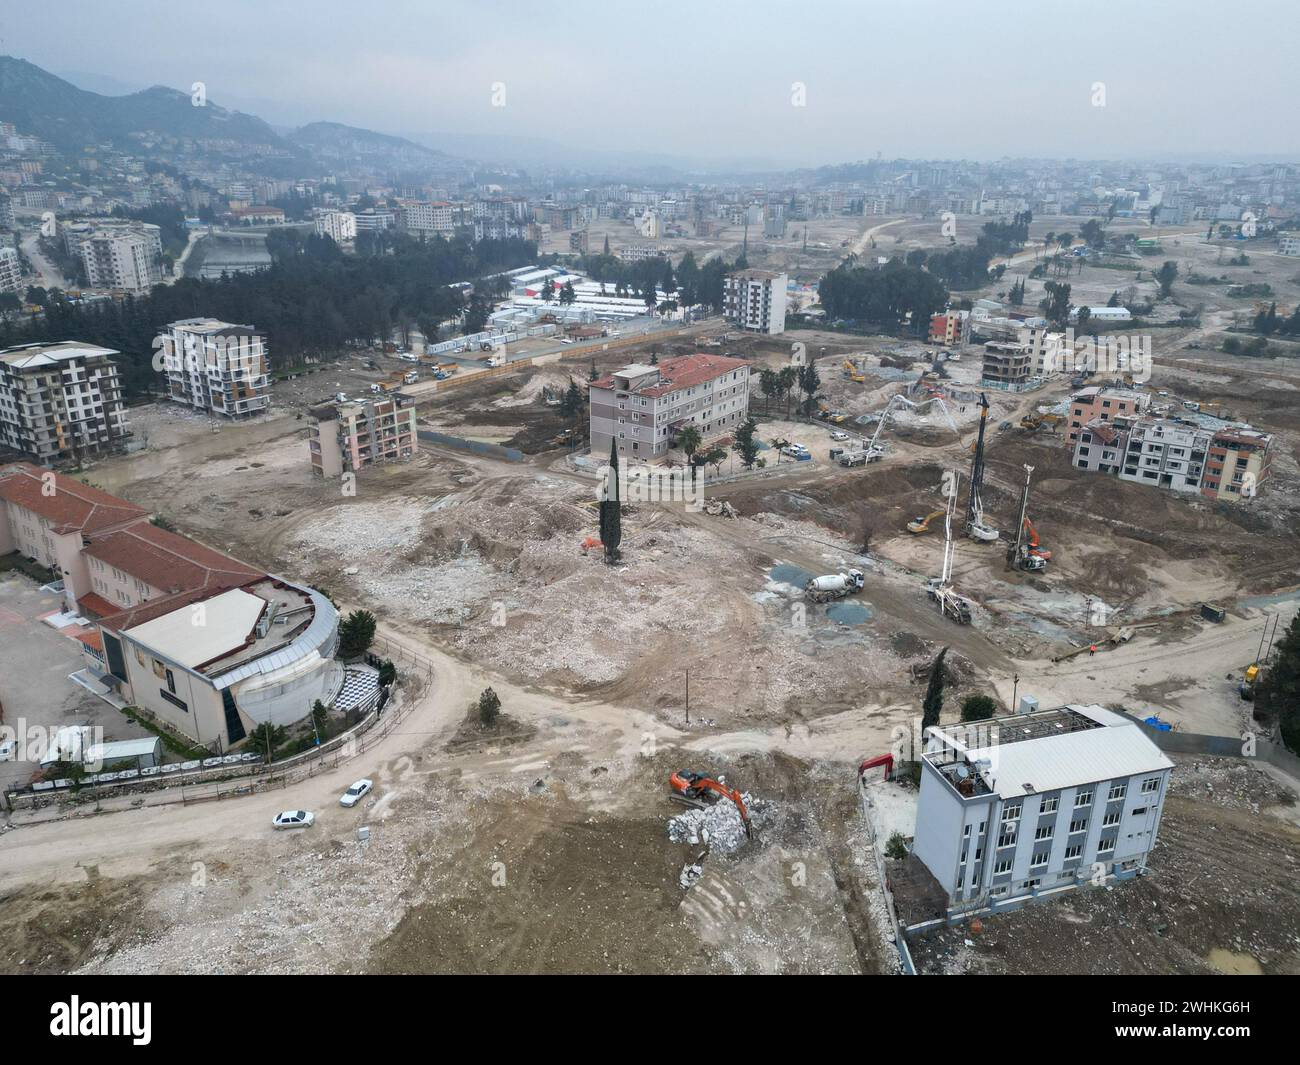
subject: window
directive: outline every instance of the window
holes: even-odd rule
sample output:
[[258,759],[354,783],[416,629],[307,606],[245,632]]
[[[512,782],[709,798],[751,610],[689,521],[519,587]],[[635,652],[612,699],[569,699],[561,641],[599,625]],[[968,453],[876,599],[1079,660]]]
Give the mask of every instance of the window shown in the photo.
[[1000,833],[997,843],[998,848],[1003,848],[1016,845],[1016,831],[1012,828]]
[[1071,845],[1066,848],[1064,855],[1065,860],[1068,860],[1080,857],[1082,850],[1082,845]]
[[1105,814],[1103,821],[1103,827],[1111,827],[1119,824],[1121,817],[1120,812],[1115,811]]
[[971,831],[971,826],[968,824],[964,826],[963,837],[965,838],[969,838]]
[[1035,834],[1035,840],[1044,840],[1053,838],[1054,826],[1048,825],[1037,828]]
[[1108,801],[1114,801],[1122,799],[1126,796],[1127,787],[1127,783],[1117,783],[1110,786],[1108,797]]
[[1159,777],[1149,777],[1144,780],[1142,786],[1141,790],[1143,794],[1153,794],[1158,792],[1160,782]]
[[1076,808],[1085,807],[1091,805],[1093,798],[1093,790],[1088,790],[1077,793],[1074,804]]
[[1050,851],[1045,850],[1043,851],[1035,852],[1032,857],[1030,864],[1031,868],[1045,866],[1048,862]]
[[1072,820],[1069,827],[1070,834],[1075,834],[1086,830],[1088,823],[1087,818]]
[[1148,807],[1139,807],[1132,810],[1132,815],[1136,817],[1144,815],[1148,812]]
[[1043,800],[1040,812],[1046,814],[1057,812],[1059,804],[1059,799],[1056,795]]
[[1004,859],[997,862],[994,867],[994,875],[1005,874],[1010,872],[1012,867],[1012,861],[1009,859]]
[[1098,854],[1108,853],[1113,852],[1115,844],[1115,836],[1101,837],[1098,846]]
[[1023,803],[1017,802],[1012,804],[1008,804],[1003,810],[1002,819],[1005,823],[1017,820],[1020,816]]

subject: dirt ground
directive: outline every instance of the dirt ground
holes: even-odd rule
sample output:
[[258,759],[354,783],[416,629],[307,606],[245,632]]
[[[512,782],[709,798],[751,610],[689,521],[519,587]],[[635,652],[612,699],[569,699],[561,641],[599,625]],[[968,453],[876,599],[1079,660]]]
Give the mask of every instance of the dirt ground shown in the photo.
[[[706,488],[738,516],[709,515],[676,503],[631,502],[623,518],[623,563],[612,568],[580,545],[596,533],[595,484],[569,464],[555,395],[595,370],[698,350],[735,352],[763,366],[787,365],[798,344],[819,363],[825,404],[848,414],[854,438],[875,432],[872,416],[927,364],[918,343],[809,330],[705,344],[724,329],[551,363],[420,398],[421,428],[519,449],[519,461],[433,444],[409,461],[362,472],[353,496],[311,474],[304,410],[337,391],[359,391],[376,373],[350,359],[280,385],[272,415],[222,426],[166,406],[132,411],[142,450],[92,466],[85,479],[157,511],[195,538],[376,612],[385,631],[435,661],[435,691],[374,758],[283,792],[176,810],[154,808],[0,832],[0,969],[11,971],[423,972],[427,971],[874,972],[892,968],[851,771],[858,757],[886,749],[919,710],[924,666],[948,646],[950,715],[968,693],[1035,694],[1045,706],[1083,700],[1157,712],[1185,730],[1234,735],[1252,724],[1234,686],[1274,614],[1285,624],[1300,598],[1294,361],[1232,359],[1209,350],[1235,310],[1226,294],[1203,311],[1202,326],[1162,329],[1153,384],[1183,398],[1224,398],[1236,414],[1277,435],[1273,481],[1248,508],[1180,498],[1074,470],[1059,439],[995,427],[1066,398],[1066,380],[1022,396],[990,396],[985,512],[1003,530],[1014,527],[1026,463],[1034,466],[1030,514],[1054,559],[1042,575],[1007,572],[1001,547],[956,542],[955,585],[974,602],[975,624],[958,627],[937,614],[922,585],[941,565],[942,535],[906,533],[905,522],[937,508],[945,471],[968,472],[977,410],[952,403],[957,432],[933,411],[901,415],[882,432],[883,461],[850,471],[824,460],[831,430],[757,399],[761,438],[799,440],[818,457]],[[1263,896],[1291,866],[1264,867],[1266,853],[1295,862],[1294,827],[1265,812],[1210,801],[1194,788],[1171,797],[1161,838],[1170,862],[1127,892],[1101,892],[1075,928],[1105,929],[1118,965],[1198,971],[1215,950],[1251,955],[1268,972],[1294,969],[1294,911]],[[772,804],[758,844],[705,859],[703,879],[684,890],[678,877],[699,849],[668,841],[666,775],[684,766],[722,773]],[[1050,932],[1015,948],[1018,925],[1047,920],[1046,906],[1009,917],[973,948],[941,941],[929,965],[969,972],[1018,965],[1045,972],[1069,958]],[[1194,871],[1180,855],[1211,835],[1216,875],[1243,893],[1240,914],[1221,901],[1196,937]],[[515,725],[485,740],[463,733],[465,705],[491,683]],[[830,606],[804,603],[804,581],[853,566],[868,574],[862,594]],[[1095,639],[1099,605],[1108,623],[1143,624],[1130,644],[1055,663],[1054,656]],[[878,248],[925,241],[925,222],[871,220]],[[271,833],[270,816],[295,802],[320,811],[310,833]],[[360,774],[376,778],[376,791],[356,813],[339,811],[336,795]],[[1103,303],[1114,272],[1089,266],[1075,282]],[[842,240],[870,247],[860,221],[815,250],[839,258]],[[1182,237],[1171,254],[1208,265],[1219,252]],[[1181,932],[1157,932],[1142,908],[1153,895]],[[972,386],[980,370],[973,352],[949,370],[957,388]],[[1228,609],[1222,626],[1196,620],[1206,599]],[[865,384],[840,372],[845,356],[861,361]],[[1148,947],[1121,952],[1116,927]],[[1239,874],[1227,868],[1240,845],[1251,851]],[[1175,285],[1181,300],[1214,286]],[[912,356],[911,370],[881,363]]]
[[1300,970],[1300,898],[1293,888],[1300,859],[1300,831],[1295,792],[1279,783],[1266,770],[1236,761],[1178,757],[1148,874],[1104,889],[1082,889],[1070,895],[985,919],[980,933],[962,926],[914,937],[911,944],[918,972],[972,974],[1141,973],[1153,975],[1229,973],[1297,974]]

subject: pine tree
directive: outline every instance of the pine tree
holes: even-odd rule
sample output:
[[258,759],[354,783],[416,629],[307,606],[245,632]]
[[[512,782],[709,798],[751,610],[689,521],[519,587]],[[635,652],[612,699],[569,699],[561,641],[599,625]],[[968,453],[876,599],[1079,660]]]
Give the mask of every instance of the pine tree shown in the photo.
[[1300,614],[1297,614],[1276,646],[1274,655],[1266,668],[1255,693],[1256,717],[1263,721],[1276,721],[1284,744],[1290,751],[1300,753]]
[[945,679],[945,660],[948,648],[944,647],[936,658],[931,667],[926,694],[923,701],[921,726],[923,735],[927,728],[938,725],[941,717]]

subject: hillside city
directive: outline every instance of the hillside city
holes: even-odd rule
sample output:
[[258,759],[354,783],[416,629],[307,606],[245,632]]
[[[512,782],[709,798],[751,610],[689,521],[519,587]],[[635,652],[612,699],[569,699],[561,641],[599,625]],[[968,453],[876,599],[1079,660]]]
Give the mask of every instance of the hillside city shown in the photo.
[[[898,157],[858,132],[806,161],[694,155],[654,122],[601,139],[572,93],[541,136],[415,135],[414,125],[266,118],[197,76],[175,87],[114,85],[34,48],[0,63],[0,972],[23,975],[542,973],[1207,976],[1298,972],[1300,922],[1300,154],[1269,143],[1250,153],[1116,149],[1099,133],[1073,157],[1035,148],[1035,127],[1018,128],[1019,152],[949,159],[937,129],[925,155]],[[1108,110],[1105,84],[1081,77],[1077,107]]]

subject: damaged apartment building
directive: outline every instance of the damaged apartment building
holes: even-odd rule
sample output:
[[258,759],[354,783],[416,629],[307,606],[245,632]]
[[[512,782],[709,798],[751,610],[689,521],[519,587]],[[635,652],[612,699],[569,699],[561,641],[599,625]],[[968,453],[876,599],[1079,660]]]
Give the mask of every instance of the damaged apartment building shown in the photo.
[[750,382],[750,365],[742,359],[706,354],[694,354],[660,361],[657,365],[632,364],[590,383],[590,444],[592,455],[606,456],[614,439],[620,454],[630,461],[657,461],[667,456],[682,429],[692,425],[707,444],[735,431],[747,416]]
[[270,383],[265,336],[252,326],[231,324],[213,319],[196,318],[172,322],[156,339],[155,344],[161,351],[168,398],[204,412],[235,418],[261,414],[270,407]]
[[1271,436],[1241,425],[1229,424],[1213,429],[1197,420],[1147,414],[1146,397],[1119,391],[1088,389],[1071,401],[1070,445],[1072,449],[1072,464],[1078,469],[1116,476],[1120,479],[1183,493],[1196,493],[1210,499],[1237,501],[1255,496],[1269,476]]
[[390,393],[381,397],[339,401],[314,407],[310,412],[315,422],[309,427],[308,446],[313,472],[324,477],[337,478],[348,472],[355,472],[372,465],[409,458],[418,450],[417,419],[414,399],[399,393]]

